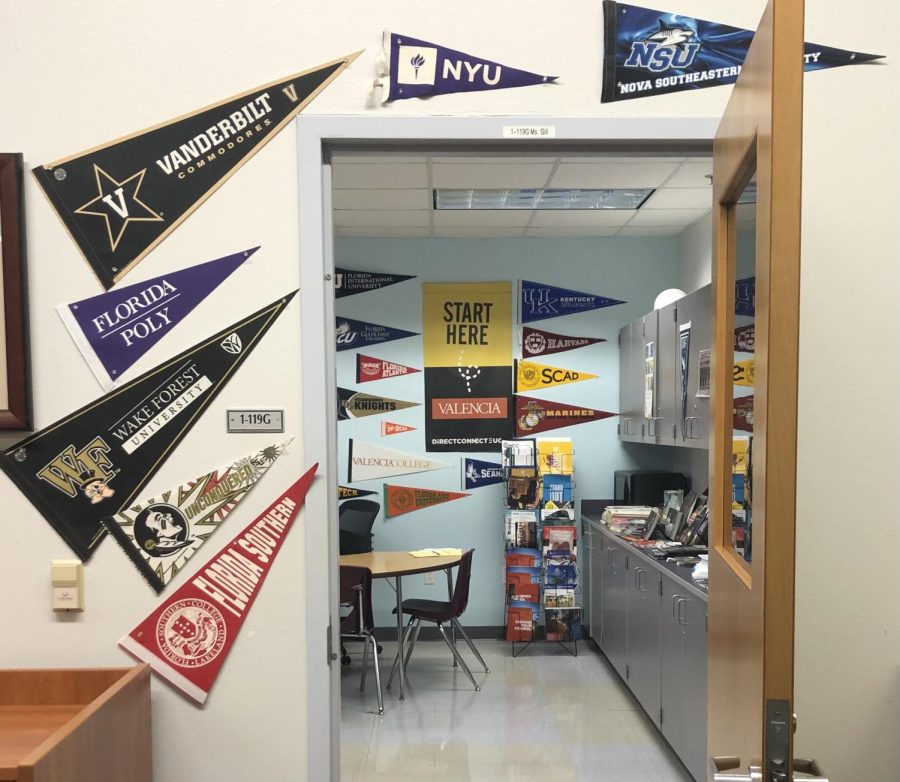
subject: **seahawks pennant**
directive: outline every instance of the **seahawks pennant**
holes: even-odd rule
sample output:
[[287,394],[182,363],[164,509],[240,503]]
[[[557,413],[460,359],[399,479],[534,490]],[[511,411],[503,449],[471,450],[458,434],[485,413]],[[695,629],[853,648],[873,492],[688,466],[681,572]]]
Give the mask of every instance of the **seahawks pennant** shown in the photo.
[[184,352],[0,453],[0,466],[81,559],[88,560],[105,535],[102,519],[132,506],[139,493],[257,345],[293,297],[292,293],[257,311]]
[[103,287],[108,290],[169,234],[351,63],[357,55],[351,55],[255,88],[202,109],[74,155],[33,169],[34,175]]
[[335,298],[341,298],[357,294],[376,290],[408,280],[415,279],[415,275],[398,275],[375,272],[357,271],[341,268],[335,268]]
[[338,501],[363,497],[376,494],[376,491],[359,489],[342,485],[338,485]]
[[505,478],[501,464],[469,458],[462,458],[462,479],[463,487],[466,491],[473,489],[504,482]]
[[522,324],[530,322],[585,312],[626,303],[620,300],[526,280],[521,280],[520,285],[520,316]]
[[[602,103],[735,83],[754,36],[754,31],[682,15],[604,0],[605,47]],[[804,43],[804,71],[811,71],[868,62],[885,56],[840,49],[811,43]]]
[[602,338],[593,337],[567,336],[525,326],[522,329],[522,358],[528,358],[571,350],[607,341]]
[[374,344],[401,339],[419,335],[417,333],[349,318],[336,317],[336,325],[335,338],[337,351],[349,350]]
[[285,450],[287,443],[264,448],[150,499],[145,500],[104,519],[103,524],[154,590],[159,594],[193,555],[206,541]]
[[388,413],[420,405],[419,403],[409,402],[359,392],[339,387],[337,391],[338,399],[338,420],[346,420]]

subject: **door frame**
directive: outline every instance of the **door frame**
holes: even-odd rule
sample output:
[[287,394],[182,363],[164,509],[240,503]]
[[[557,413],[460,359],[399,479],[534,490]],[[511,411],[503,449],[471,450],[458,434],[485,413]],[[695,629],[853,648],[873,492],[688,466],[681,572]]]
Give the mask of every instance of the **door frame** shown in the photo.
[[[720,118],[568,118],[536,116],[468,117],[344,115],[307,115],[297,117],[298,150],[301,383],[303,463],[319,462],[319,479],[314,483],[305,501],[305,560],[302,564],[305,596],[302,612],[306,638],[305,654],[297,663],[306,665],[306,696],[307,780],[340,780],[340,666],[331,664],[328,675],[324,675],[329,650],[339,650],[335,597],[338,593],[338,568],[329,566],[338,556],[337,496],[330,488],[338,483],[336,389],[332,344],[334,305],[331,290],[334,274],[330,153],[335,148],[383,149],[414,154],[419,150],[459,146],[462,154],[474,146],[526,156],[545,154],[550,147],[557,155],[561,146],[572,152],[605,148],[625,154],[630,147],[638,154],[654,144],[681,145],[712,144]],[[536,141],[504,139],[504,126],[553,127],[554,137]]]

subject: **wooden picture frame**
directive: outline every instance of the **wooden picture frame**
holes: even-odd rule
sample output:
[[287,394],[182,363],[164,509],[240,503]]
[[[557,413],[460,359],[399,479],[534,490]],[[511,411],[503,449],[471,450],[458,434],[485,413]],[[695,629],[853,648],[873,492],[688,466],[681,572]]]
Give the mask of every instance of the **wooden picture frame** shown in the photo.
[[23,202],[23,156],[18,153],[0,153],[0,278],[2,285],[0,292],[0,430],[13,431],[30,430],[32,426],[29,371],[25,241]]

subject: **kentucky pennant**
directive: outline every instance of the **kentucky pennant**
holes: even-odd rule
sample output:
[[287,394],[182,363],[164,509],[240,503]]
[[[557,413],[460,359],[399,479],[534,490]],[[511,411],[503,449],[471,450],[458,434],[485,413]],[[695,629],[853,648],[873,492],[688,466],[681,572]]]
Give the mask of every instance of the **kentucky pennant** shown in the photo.
[[556,76],[545,76],[514,68],[425,41],[392,33],[384,34],[389,37],[389,89],[385,100],[389,101],[440,94],[500,89],[555,82]]
[[523,358],[527,358],[566,351],[606,341],[602,338],[566,336],[525,326],[522,330],[522,352]]
[[109,289],[168,235],[240,167],[294,117],[356,57],[351,55],[261,86],[192,113],[32,170],[37,180],[104,288]]
[[734,352],[755,352],[755,324],[748,325],[735,328],[734,333]]
[[503,468],[501,464],[468,458],[462,458],[463,488],[467,490],[504,482]]
[[148,663],[156,673],[197,703],[204,703],[235,640],[305,499],[317,469],[316,464],[291,486],[187,582],[119,642],[120,646],[136,658]]
[[350,439],[348,453],[348,483],[417,473],[448,468],[451,464],[426,457],[387,448]]
[[416,427],[385,421],[381,423],[381,434],[383,437],[412,431],[416,431]]
[[541,364],[534,362],[521,360],[516,362],[516,392],[533,391],[598,378],[598,375]]
[[420,370],[400,364],[383,360],[362,354],[357,354],[357,362],[356,375],[357,383],[368,382],[381,379],[396,377],[419,372]]
[[545,431],[613,417],[615,413],[526,397],[516,396],[516,437],[525,437]]
[[377,494],[377,491],[359,489],[342,485],[338,485],[338,500],[340,501],[348,499],[352,499]]
[[160,593],[191,557],[206,541],[282,453],[288,444],[270,446],[152,498],[141,502],[103,520],[104,525],[156,592]]
[[747,396],[733,398],[733,428],[737,430],[745,431],[753,433],[754,427],[754,394]]
[[207,296],[259,248],[254,248],[72,303],[59,305],[57,309],[71,336],[103,388],[108,391],[138,359],[181,321]]
[[226,384],[293,297],[292,293],[216,334],[165,363],[4,451],[0,458],[0,466],[82,560],[88,560],[105,533],[101,520],[133,505],[137,495]]
[[743,361],[735,362],[733,370],[733,381],[735,385],[752,387],[754,385],[755,367],[755,360],[751,358]]
[[755,276],[742,279],[736,281],[735,286],[735,315],[751,317],[755,317]]
[[[754,31],[681,15],[604,0],[605,46],[602,103],[734,83],[737,79],[753,38]],[[868,54],[806,43],[804,47],[804,70],[810,71],[860,63],[880,59],[883,55]]]
[[336,351],[350,350],[372,344],[396,340],[419,335],[417,333],[352,319],[348,318],[336,317]]
[[420,405],[419,403],[402,401],[381,396],[367,394],[339,387],[337,391],[338,395],[338,420],[347,420],[393,412]]
[[525,323],[579,313],[626,303],[624,301],[524,280],[520,284],[520,308],[521,322]]
[[374,272],[356,271],[340,268],[335,268],[335,298],[341,298],[360,293],[368,292],[399,283],[411,279],[415,279],[415,275],[397,275]]
[[387,519],[461,498],[471,496],[467,493],[408,487],[384,484],[385,514]]

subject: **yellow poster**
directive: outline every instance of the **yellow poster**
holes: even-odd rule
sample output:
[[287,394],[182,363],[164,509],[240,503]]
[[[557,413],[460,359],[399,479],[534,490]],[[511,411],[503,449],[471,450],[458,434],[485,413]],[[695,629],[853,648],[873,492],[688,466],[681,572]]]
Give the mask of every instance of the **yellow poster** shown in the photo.
[[571,475],[573,471],[573,446],[571,438],[538,438],[536,444],[538,460],[538,471],[540,475],[553,474]]
[[516,378],[516,391],[534,391],[591,379],[596,379],[598,375],[538,363],[519,359],[517,363]]
[[752,387],[754,385],[755,363],[755,359],[749,359],[734,363],[733,377],[733,381],[735,385]]

